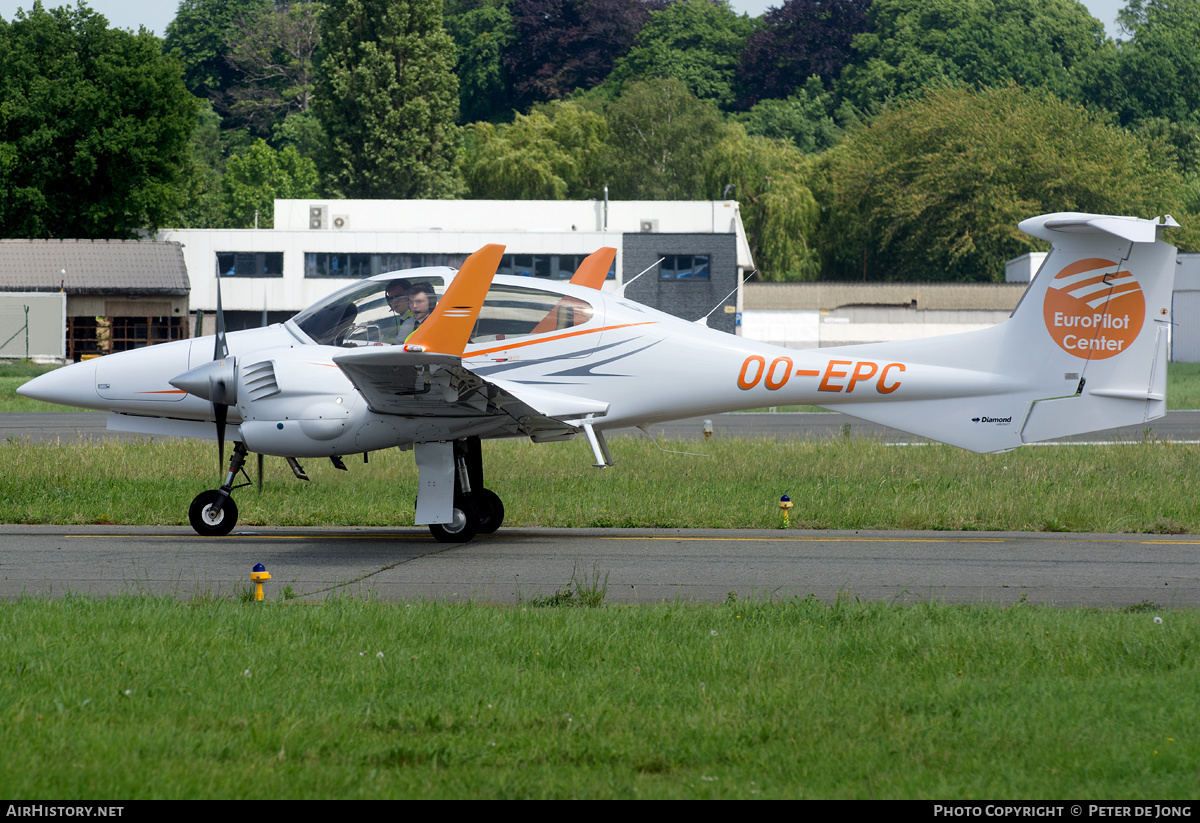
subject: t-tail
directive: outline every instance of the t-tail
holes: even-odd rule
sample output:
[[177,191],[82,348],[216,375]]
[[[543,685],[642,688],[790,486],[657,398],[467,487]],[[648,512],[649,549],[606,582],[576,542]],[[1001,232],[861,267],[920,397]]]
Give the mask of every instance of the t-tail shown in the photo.
[[1021,230],[1052,243],[1052,249],[1009,320],[987,330],[937,338],[820,350],[823,356],[901,363],[908,392],[895,391],[884,403],[826,402],[821,405],[868,420],[979,452],[996,452],[1044,440],[1150,421],[1166,413],[1166,380],[1176,249],[1162,239],[1163,230],[1179,225],[1170,217],[1155,220],[1076,213],[1055,213],[1022,221]]

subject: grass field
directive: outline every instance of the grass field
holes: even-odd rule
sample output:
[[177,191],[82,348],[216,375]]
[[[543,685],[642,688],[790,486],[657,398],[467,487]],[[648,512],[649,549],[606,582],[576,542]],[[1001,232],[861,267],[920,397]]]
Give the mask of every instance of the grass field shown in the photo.
[[[487,483],[506,501],[506,525],[570,527],[769,528],[780,526],[779,497],[790,495],[792,528],[1001,530],[1190,533],[1200,531],[1200,497],[1181,492],[1200,469],[1200,445],[1149,442],[1102,446],[1031,447],[1000,455],[978,455],[948,446],[890,447],[877,440],[713,440],[664,444],[703,456],[664,453],[648,440],[619,437],[609,441],[618,465],[606,471],[594,470],[586,442],[535,444],[525,441],[489,441],[484,448]],[[202,490],[220,485],[214,442],[87,442],[61,445],[0,442],[0,523],[184,525],[189,501]],[[335,471],[327,460],[303,460],[312,482],[297,482],[281,459],[268,457],[263,494],[250,487],[235,492],[242,525],[410,525],[418,478],[411,453],[392,450],[372,454],[368,465],[347,457],[348,472]]]
[[1120,612],[1029,607],[987,608],[836,601],[733,602],[717,607],[671,605],[582,609],[333,601],[322,606],[123,597],[100,601],[80,598],[0,604],[0,795],[27,798],[708,798],[1161,799],[1199,796],[1200,719],[1190,698],[1200,674],[1200,613],[1133,608]]

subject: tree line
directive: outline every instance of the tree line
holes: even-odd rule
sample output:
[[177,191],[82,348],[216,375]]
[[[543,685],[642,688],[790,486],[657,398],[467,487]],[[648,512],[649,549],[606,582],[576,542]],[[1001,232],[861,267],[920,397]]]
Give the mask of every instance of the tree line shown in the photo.
[[1171,239],[1184,249],[1200,249],[1200,159],[1200,0],[1130,0],[1119,17],[1124,40],[1113,41],[1077,0],[786,0],[757,19],[734,13],[725,0],[182,0],[164,38],[114,29],[84,4],[47,10],[41,2],[0,26],[0,226],[6,237],[125,237],[164,226],[227,227],[270,226],[276,197],[552,199],[599,198],[607,186],[612,199],[737,199],[761,276],[768,280],[877,279],[973,281],[1003,278],[1003,261],[1039,246],[1015,228],[1022,218],[1058,209],[1176,217],[1185,227]]

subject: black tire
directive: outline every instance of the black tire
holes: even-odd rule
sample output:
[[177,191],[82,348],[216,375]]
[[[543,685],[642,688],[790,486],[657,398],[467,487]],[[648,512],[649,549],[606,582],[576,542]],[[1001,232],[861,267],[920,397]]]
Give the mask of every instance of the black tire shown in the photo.
[[[189,519],[194,531],[203,536],[224,536],[229,534],[237,524],[238,512],[236,504],[232,498],[221,494],[218,490],[209,490],[197,495],[193,501],[189,510]],[[215,518],[211,517],[211,511],[218,498],[225,498]]]
[[465,543],[471,540],[479,531],[479,519],[472,506],[458,503],[456,502],[453,512],[456,523],[444,524],[429,524],[429,529],[434,538],[439,542],[446,543]]
[[503,523],[505,512],[501,499],[493,492],[487,489],[483,489],[473,495],[473,501],[479,514],[478,534],[491,534],[498,530]]

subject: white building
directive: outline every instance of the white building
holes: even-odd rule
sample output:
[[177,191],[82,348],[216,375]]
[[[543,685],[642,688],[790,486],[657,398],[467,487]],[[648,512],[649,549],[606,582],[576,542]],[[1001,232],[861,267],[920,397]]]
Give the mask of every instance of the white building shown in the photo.
[[[216,307],[216,271],[221,270],[222,301],[231,328],[259,325],[264,309],[272,321],[284,319],[353,280],[376,273],[425,265],[458,265],[471,253],[488,243],[503,243],[508,251],[500,272],[567,279],[584,256],[606,245],[618,249],[612,279],[615,287],[662,257],[666,260],[629,290],[629,297],[695,320],[733,291],[753,265],[736,201],[665,201],[275,200],[273,229],[239,230],[183,229],[161,231],[156,239],[181,243],[192,287],[190,310],[212,313]],[[728,331],[734,331],[735,295],[726,307]]]

